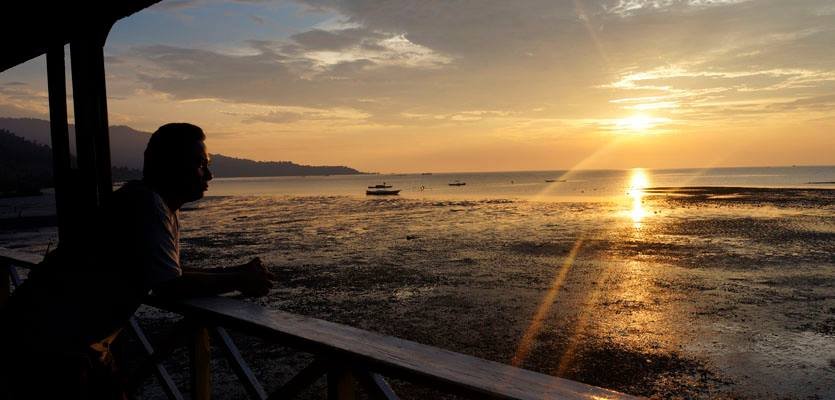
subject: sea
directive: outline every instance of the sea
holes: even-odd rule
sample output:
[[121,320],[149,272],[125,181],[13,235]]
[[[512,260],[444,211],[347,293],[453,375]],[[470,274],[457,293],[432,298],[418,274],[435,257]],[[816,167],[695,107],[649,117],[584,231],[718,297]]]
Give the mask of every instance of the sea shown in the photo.
[[[624,170],[577,170],[496,172],[385,174],[248,178],[219,178],[212,181],[207,196],[271,195],[304,196],[341,196],[364,197],[366,187],[384,183],[400,190],[399,196],[410,199],[494,199],[560,201],[604,200],[622,195],[635,186],[652,187],[712,186],[780,188],[835,188],[835,166],[802,166],[798,167],[768,167],[654,170],[639,168]],[[464,182],[464,186],[450,186],[456,182]]]
[[[231,265],[259,256],[278,277],[275,288],[264,298],[248,299],[269,308],[302,314],[650,398],[727,399],[835,399],[835,166],[786,167],[435,173],[213,179],[205,198],[180,210],[182,263],[198,268]],[[6,221],[54,214],[54,201],[48,189],[43,196],[0,199],[0,246],[42,254],[58,241],[54,226],[22,226]],[[256,367],[262,382],[281,382],[303,366],[305,361],[270,344],[236,336],[245,358]],[[144,309],[139,320],[153,332],[169,330],[172,316]],[[218,398],[238,398],[246,395],[232,377],[217,379]],[[442,398],[439,394],[396,381],[392,382],[403,398]],[[385,184],[401,191],[393,196],[366,195],[367,187]],[[142,397],[163,396],[151,383],[142,389]]]

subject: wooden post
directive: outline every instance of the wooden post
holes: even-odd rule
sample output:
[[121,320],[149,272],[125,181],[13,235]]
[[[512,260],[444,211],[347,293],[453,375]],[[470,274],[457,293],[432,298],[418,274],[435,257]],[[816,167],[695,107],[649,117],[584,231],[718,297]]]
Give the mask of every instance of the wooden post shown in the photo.
[[210,368],[211,356],[209,330],[205,327],[197,326],[193,331],[190,346],[191,376],[191,400],[209,400],[211,397],[211,366]]
[[80,174],[79,182],[74,183],[81,194],[80,204],[83,209],[75,212],[92,214],[98,206],[104,205],[112,190],[108,119],[103,47],[110,26],[93,26],[81,36],[70,43],[73,92],[78,163]]
[[11,292],[10,278],[11,280],[10,266],[4,262],[0,261],[0,310],[6,305]]
[[65,243],[71,236],[72,224],[70,210],[70,199],[72,185],[71,181],[69,136],[68,131],[64,45],[56,45],[49,48],[46,58],[47,66],[51,143],[53,162],[53,186],[55,190],[56,211],[57,213],[59,242]]
[[336,366],[329,371],[327,376],[328,384],[328,400],[356,400],[356,382],[350,369],[340,366]]

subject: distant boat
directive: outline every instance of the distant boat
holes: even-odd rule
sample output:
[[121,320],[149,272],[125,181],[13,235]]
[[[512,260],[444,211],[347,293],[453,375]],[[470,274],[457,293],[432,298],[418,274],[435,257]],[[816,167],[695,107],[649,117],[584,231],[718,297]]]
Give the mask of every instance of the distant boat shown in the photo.
[[425,173],[421,173],[421,175],[432,175],[432,173],[428,172],[423,172]]
[[447,184],[450,186],[462,186],[466,185],[466,182],[462,182],[457,180],[455,181]]
[[387,184],[384,181],[382,184],[378,184],[373,186],[368,186],[366,191],[366,195],[398,195],[401,190],[397,189],[392,189],[392,186]]
[[566,182],[566,180],[564,179],[558,179],[560,180],[552,179],[547,179],[544,181],[549,183],[558,182]]
[[399,189],[369,189],[371,190],[366,190],[366,195],[398,195],[401,190]]

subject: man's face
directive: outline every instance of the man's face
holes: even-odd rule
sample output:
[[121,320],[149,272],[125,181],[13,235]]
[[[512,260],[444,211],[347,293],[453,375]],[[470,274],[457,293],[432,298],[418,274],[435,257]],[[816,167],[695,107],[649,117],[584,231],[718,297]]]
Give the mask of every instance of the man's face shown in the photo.
[[201,141],[196,143],[184,160],[183,169],[181,172],[181,180],[180,185],[182,192],[183,199],[187,202],[194,201],[202,198],[204,193],[208,188],[208,182],[214,177],[208,167],[210,159],[204,142]]

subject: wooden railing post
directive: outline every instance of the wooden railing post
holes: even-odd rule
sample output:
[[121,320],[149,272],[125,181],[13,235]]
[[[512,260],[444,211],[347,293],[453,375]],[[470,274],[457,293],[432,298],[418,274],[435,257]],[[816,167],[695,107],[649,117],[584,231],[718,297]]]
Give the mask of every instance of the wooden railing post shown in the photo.
[[327,373],[328,389],[328,400],[356,400],[356,381],[351,370],[342,366],[335,366]]
[[2,309],[8,301],[11,291],[11,276],[10,265],[4,262],[0,261],[0,309]]
[[208,328],[201,326],[195,326],[189,346],[190,350],[191,372],[191,398],[194,400],[209,400],[211,397],[211,370],[210,366],[211,358],[209,332]]

